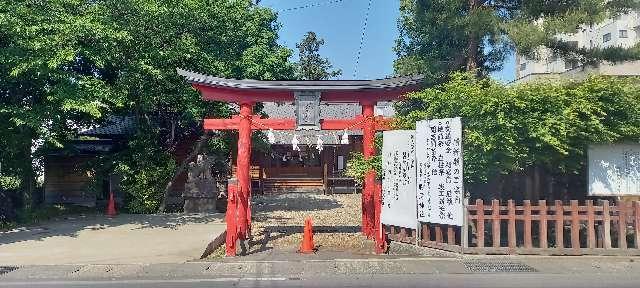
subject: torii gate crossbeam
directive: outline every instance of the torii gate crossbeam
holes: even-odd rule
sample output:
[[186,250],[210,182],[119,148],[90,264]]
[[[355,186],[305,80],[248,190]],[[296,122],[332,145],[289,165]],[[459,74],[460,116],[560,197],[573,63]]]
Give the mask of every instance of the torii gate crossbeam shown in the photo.
[[[403,77],[378,80],[360,80],[350,81],[336,80],[314,81],[268,81],[224,79],[178,69],[179,73],[201,93],[203,100],[232,102],[240,104],[240,113],[230,119],[205,119],[203,125],[205,130],[238,130],[237,185],[229,185],[228,193],[226,254],[231,257],[236,255],[236,241],[247,239],[251,228],[251,213],[249,203],[251,195],[250,163],[252,130],[297,130],[297,119],[263,119],[253,114],[253,107],[256,102],[294,102],[294,93],[306,93],[310,91],[317,93],[320,101],[358,103],[362,106],[362,114],[350,119],[320,119],[318,128],[326,130],[363,129],[363,152],[365,159],[375,155],[374,139],[376,131],[389,130],[389,119],[374,115],[374,107],[378,101],[389,101],[397,99],[403,94],[417,89],[422,77]],[[385,241],[380,221],[381,201],[380,189],[375,184],[375,171],[371,170],[366,174],[362,195],[362,233],[376,241],[376,253],[382,253],[385,248]]]

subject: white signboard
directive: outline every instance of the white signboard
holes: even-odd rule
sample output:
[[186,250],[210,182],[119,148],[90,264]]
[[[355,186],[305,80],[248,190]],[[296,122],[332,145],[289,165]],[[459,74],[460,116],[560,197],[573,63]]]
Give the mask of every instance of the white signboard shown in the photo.
[[398,226],[408,228],[417,228],[416,209],[416,194],[415,175],[416,171],[415,158],[415,138],[414,131],[410,130],[383,131],[382,167],[383,171],[382,190],[382,201],[381,222],[384,224]]
[[416,183],[418,220],[424,222],[463,226],[463,176],[462,131],[461,119],[458,117],[441,119],[419,121],[416,125],[416,154],[417,176]]
[[626,144],[590,145],[588,152],[588,166],[589,196],[624,196],[631,195],[636,196],[640,195],[640,144],[630,143]]

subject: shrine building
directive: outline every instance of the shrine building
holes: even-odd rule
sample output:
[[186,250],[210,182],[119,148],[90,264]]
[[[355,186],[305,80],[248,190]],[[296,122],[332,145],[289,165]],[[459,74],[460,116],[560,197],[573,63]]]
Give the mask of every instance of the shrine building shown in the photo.
[[[351,178],[345,175],[347,162],[352,152],[362,152],[363,143],[361,129],[352,129],[347,131],[347,141],[342,141],[344,131],[301,130],[297,131],[288,131],[278,130],[272,131],[273,141],[268,151],[252,151],[251,165],[252,189],[254,193],[311,192],[332,194],[337,193],[353,193],[360,192],[361,187]],[[352,119],[361,114],[362,108],[358,103],[322,103],[318,106],[320,119]],[[296,118],[294,103],[265,102],[261,111],[270,118]],[[395,114],[390,102],[377,103],[374,112],[375,116],[391,117]],[[294,150],[291,144],[294,134],[299,141],[299,150]],[[269,133],[262,131],[265,137]],[[322,141],[319,149],[318,140]]]

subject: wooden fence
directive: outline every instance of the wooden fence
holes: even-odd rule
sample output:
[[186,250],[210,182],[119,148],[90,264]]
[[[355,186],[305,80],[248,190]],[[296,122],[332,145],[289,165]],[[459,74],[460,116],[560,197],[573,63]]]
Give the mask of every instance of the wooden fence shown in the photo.
[[475,204],[466,206],[467,230],[463,227],[421,223],[421,231],[391,226],[386,227],[390,239],[408,243],[415,243],[422,246],[469,254],[529,254],[552,255],[640,255],[640,200],[629,203],[621,202],[611,206],[607,200],[600,201],[596,204],[591,200],[586,200],[583,206],[576,199],[567,204],[556,200],[551,206],[544,200],[539,201],[536,205],[532,205],[531,201],[525,200],[522,205],[516,205],[513,200],[507,201],[506,206],[494,199],[488,206],[481,200],[477,200]]

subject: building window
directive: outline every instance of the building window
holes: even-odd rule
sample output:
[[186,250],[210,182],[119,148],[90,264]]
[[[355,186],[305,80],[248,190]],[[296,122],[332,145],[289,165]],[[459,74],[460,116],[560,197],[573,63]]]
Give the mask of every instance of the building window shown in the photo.
[[611,33],[607,33],[603,35],[603,42],[607,42],[611,40]]
[[520,66],[519,70],[522,71],[524,71],[526,68],[526,63],[521,63]]
[[619,38],[628,38],[628,30],[619,30]]

